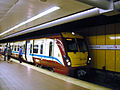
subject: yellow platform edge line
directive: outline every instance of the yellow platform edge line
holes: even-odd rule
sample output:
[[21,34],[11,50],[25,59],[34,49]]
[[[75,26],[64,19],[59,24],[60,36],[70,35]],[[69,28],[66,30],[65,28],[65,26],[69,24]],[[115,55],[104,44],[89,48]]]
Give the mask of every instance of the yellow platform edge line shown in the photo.
[[[32,69],[40,72],[46,74],[55,78],[60,79],[65,81],[76,85],[87,89],[94,90],[112,90],[112,89],[101,86],[95,84],[80,80],[74,78],[64,75],[56,73],[43,69],[42,69],[38,67],[36,67],[32,65],[22,62],[23,63],[19,63],[22,65],[28,67],[26,68],[31,68]],[[11,60],[14,62],[18,63],[20,62],[12,58]]]

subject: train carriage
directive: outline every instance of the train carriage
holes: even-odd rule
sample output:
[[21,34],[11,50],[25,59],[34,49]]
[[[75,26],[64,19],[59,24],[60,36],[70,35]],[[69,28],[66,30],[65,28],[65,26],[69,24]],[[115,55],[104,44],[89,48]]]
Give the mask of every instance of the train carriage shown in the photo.
[[87,72],[85,71],[88,61],[88,54],[87,45],[83,37],[77,34],[65,32],[62,33],[47,35],[33,39],[28,39],[23,41],[11,42],[8,44],[11,45],[13,54],[11,55],[14,57],[18,58],[18,54],[19,48],[21,45],[23,49],[23,55],[22,57],[24,61],[35,63],[33,64],[38,65],[50,68],[51,70],[52,68],[54,72],[60,73],[66,75],[75,75],[77,73],[81,75],[83,75]]

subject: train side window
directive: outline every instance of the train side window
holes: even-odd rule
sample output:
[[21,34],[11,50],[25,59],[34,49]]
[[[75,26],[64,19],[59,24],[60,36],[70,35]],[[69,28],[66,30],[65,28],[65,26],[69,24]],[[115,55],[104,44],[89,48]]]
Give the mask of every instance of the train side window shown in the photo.
[[40,54],[43,54],[43,44],[41,44],[40,49]]
[[33,49],[33,53],[38,53],[38,45],[34,45]]
[[32,43],[30,46],[30,53],[32,53]]
[[52,56],[52,42],[50,42],[49,47],[49,56]]
[[19,46],[18,44],[17,51],[19,51]]
[[14,46],[14,52],[15,50],[15,44]]
[[15,52],[16,50],[16,44],[14,50]]
[[12,46],[12,51],[13,49],[13,44]]

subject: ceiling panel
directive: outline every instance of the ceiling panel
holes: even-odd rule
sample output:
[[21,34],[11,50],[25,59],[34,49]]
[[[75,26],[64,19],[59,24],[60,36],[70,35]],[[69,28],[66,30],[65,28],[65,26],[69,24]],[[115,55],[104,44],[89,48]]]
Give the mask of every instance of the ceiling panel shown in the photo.
[[[2,17],[1,21],[0,22],[0,33],[1,33],[20,23],[27,20],[32,17],[52,7],[53,6],[59,6],[60,8],[59,10],[55,11],[54,12],[42,17],[43,18],[40,18],[24,25],[16,29],[11,32],[7,33],[0,37],[8,36],[7,35],[15,33],[23,30],[27,28],[41,24],[46,22],[51,21],[55,19],[61,18],[62,17],[67,16],[74,13],[84,11],[84,10],[92,8],[93,7],[86,4],[79,2],[75,0],[20,0],[11,8],[10,8],[4,16],[1,16],[3,14],[0,14],[0,17]],[[2,1],[6,1],[6,2],[3,3],[6,4],[7,4],[7,1],[8,0],[1,0]],[[8,1],[12,1],[15,2],[18,0],[9,0]],[[3,9],[5,9],[4,6]],[[11,6],[11,3],[10,4]]]
[[17,0],[0,0],[0,19],[1,21],[2,17],[5,17],[3,16],[7,14],[6,13],[19,1]]

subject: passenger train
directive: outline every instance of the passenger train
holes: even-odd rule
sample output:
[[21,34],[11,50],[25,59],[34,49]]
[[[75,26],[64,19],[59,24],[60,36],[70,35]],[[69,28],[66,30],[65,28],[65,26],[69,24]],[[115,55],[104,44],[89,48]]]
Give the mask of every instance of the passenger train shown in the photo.
[[[52,69],[55,72],[66,75],[70,75],[72,76],[74,75],[81,76],[86,74],[87,66],[89,65],[87,65],[89,61],[88,58],[88,52],[87,45],[83,36],[74,33],[64,32],[63,33],[59,33],[55,34],[41,36],[41,37],[33,39],[29,39],[21,41],[11,42],[8,43],[8,47],[10,44],[12,51],[12,57],[18,58],[19,47],[22,46],[23,50],[22,60],[33,63],[36,65],[38,65]],[[0,45],[2,49],[4,48],[6,44],[4,43]]]

